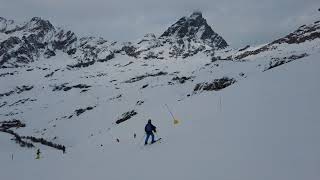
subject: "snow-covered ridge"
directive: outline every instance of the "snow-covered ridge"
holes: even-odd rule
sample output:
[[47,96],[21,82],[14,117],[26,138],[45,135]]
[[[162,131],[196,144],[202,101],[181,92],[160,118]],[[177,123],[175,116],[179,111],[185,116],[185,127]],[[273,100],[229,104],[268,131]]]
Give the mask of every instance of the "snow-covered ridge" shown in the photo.
[[[77,62],[69,67],[85,67],[93,64],[96,62],[104,62],[114,58],[119,55],[125,55],[140,59],[148,59],[165,60],[191,57],[201,52],[210,58],[215,59],[219,59],[240,60],[251,55],[255,55],[270,49],[275,49],[283,43],[290,44],[296,44],[319,39],[319,21],[312,24],[302,26],[291,34],[260,47],[253,47],[241,49],[238,52],[228,46],[224,39],[212,30],[200,12],[195,12],[188,17],[183,17],[171,26],[159,37],[151,33],[134,42],[121,43],[117,42],[110,42],[102,38],[90,37],[85,37],[79,38],[76,34],[71,31],[66,31],[61,28],[53,26],[49,21],[36,17],[27,22],[18,24],[11,20],[7,20],[4,18],[0,18],[0,43],[1,47],[0,56],[0,67],[17,67],[22,66],[37,60],[41,57],[49,58],[56,55],[57,51],[61,51],[70,55]],[[229,51],[220,55],[224,51]]]
[[[319,42],[320,36],[320,21],[317,21],[313,23],[308,25],[303,25],[298,28],[298,29],[282,38],[276,40],[268,44],[262,46],[253,50],[246,50],[242,52],[234,54],[234,58],[239,60],[245,58],[249,56],[256,55],[270,50],[275,49],[284,45],[290,46],[291,45],[304,43],[306,44],[310,44],[309,42],[315,41],[315,42]],[[316,43],[310,48],[312,49],[316,48],[317,46],[318,48],[317,43]]]
[[195,55],[200,52],[210,55],[217,49],[222,49],[228,46],[224,39],[212,30],[200,13],[193,13],[190,17],[181,19],[170,27],[158,38],[152,34],[148,34],[140,40],[136,42],[121,43],[115,42],[110,42],[102,38],[88,37],[79,37],[71,31],[66,31],[61,28],[53,26],[48,20],[44,20],[38,17],[34,17],[30,21],[18,24],[13,21],[7,20],[3,18],[0,19],[0,41],[1,45],[0,58],[0,67],[18,67],[29,63],[35,61],[41,57],[49,58],[55,55],[59,51],[66,53],[79,62],[80,66],[84,66],[98,62],[109,60],[120,54],[125,54],[134,58],[151,59],[167,59],[180,57],[184,58]]
[[42,57],[49,58],[55,55],[57,50],[70,54],[75,47],[75,43],[77,39],[76,35],[70,31],[66,31],[60,28],[56,28],[48,21],[37,17],[33,17],[30,21],[20,24],[12,23],[9,25],[7,20],[3,20],[2,17],[3,22],[6,22],[1,32],[0,39],[0,45],[1,49],[0,54],[0,65],[2,68],[7,67],[18,67],[29,63],[37,60]]

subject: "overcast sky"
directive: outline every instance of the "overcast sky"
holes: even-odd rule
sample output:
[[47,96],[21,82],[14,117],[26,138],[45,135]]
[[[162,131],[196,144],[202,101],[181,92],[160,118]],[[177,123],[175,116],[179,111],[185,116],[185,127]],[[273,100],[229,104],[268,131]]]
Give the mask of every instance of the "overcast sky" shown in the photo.
[[128,41],[137,39],[148,33],[153,33],[159,35],[180,18],[183,16],[188,16],[195,10],[202,12],[208,23],[218,33],[232,46],[239,47],[249,44],[256,44],[265,43],[287,34],[301,25],[315,21],[320,19],[320,0],[0,0],[0,16],[10,19],[21,21],[29,20],[31,17],[38,16],[49,20],[56,26],[60,26],[73,31],[82,36],[101,36],[108,40]]

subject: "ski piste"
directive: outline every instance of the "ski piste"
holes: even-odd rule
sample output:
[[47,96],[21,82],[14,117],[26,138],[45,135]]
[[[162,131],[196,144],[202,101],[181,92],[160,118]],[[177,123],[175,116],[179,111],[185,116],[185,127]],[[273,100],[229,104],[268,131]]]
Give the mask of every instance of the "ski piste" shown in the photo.
[[155,140],[155,142],[148,145],[151,145],[157,143],[161,143],[162,138],[157,138],[159,139]]
[[152,145],[156,143],[161,143],[162,138],[159,138],[152,143],[145,144],[145,146],[150,145]]
[[162,140],[161,142],[162,138],[158,138],[157,141],[156,139],[154,143],[150,143],[142,145],[141,148],[142,149],[149,147],[150,147],[155,144],[158,144],[162,142]]

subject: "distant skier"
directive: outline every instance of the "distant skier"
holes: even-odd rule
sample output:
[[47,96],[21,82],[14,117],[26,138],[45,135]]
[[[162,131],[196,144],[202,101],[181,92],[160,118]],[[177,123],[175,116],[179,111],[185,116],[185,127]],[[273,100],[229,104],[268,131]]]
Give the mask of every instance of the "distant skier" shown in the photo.
[[145,145],[149,144],[148,143],[148,140],[151,135],[152,139],[152,143],[151,141],[152,144],[156,142],[154,139],[154,135],[153,132],[156,132],[156,127],[151,123],[151,119],[149,119],[148,122],[145,127],[146,137],[145,141]]
[[36,155],[36,159],[40,159],[40,153],[41,155],[40,149],[37,149]]

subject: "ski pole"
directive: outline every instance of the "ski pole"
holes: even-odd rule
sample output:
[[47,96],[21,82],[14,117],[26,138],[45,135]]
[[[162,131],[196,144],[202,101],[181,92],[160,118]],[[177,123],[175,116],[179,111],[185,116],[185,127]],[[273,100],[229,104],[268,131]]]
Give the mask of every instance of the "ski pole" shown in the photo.
[[170,110],[167,104],[164,105],[168,108],[167,109],[171,115],[173,119],[175,119],[172,112]]
[[179,123],[180,122],[176,119],[175,118],[173,114],[170,110],[167,104],[164,105],[167,107],[167,108],[173,119],[173,124],[175,125]]

